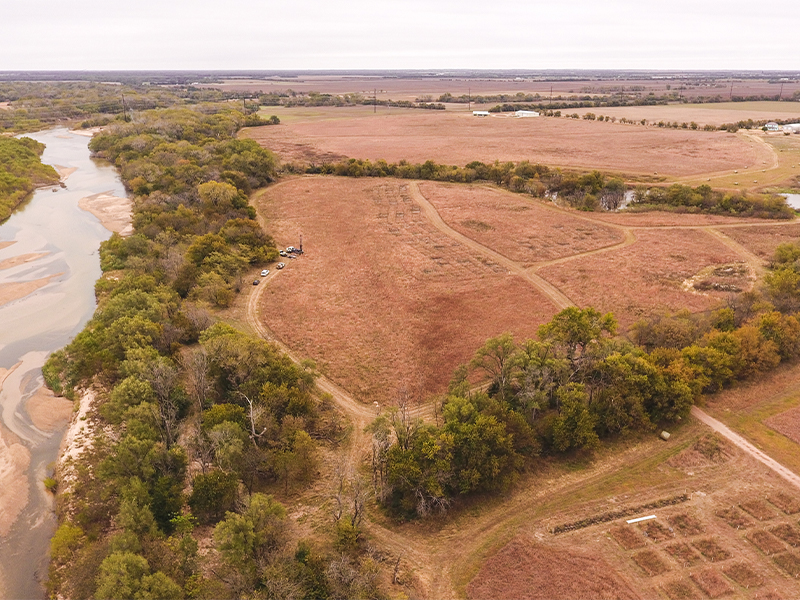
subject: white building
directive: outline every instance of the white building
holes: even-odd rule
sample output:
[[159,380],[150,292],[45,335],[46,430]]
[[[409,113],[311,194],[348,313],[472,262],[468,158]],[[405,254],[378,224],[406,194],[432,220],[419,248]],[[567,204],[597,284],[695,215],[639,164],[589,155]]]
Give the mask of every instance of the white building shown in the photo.
[[774,122],[768,122],[763,128],[767,131],[781,131],[781,126]]
[[482,117],[487,117],[491,115],[488,111],[482,111],[476,110],[474,111],[473,112],[473,116]]
[[785,133],[793,133],[800,134],[800,123],[794,123],[792,124],[788,124],[783,126],[782,128]]
[[541,113],[534,111],[519,110],[515,112],[515,117],[521,118],[538,117],[539,117]]

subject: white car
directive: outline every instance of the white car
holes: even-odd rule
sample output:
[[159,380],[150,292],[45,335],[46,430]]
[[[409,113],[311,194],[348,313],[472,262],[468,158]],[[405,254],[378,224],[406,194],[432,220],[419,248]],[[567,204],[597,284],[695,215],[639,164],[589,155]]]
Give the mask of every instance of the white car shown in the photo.
[[292,246],[290,246],[286,248],[286,252],[291,253],[295,251],[295,248]]
[[277,264],[277,269],[282,269],[286,266],[285,263],[281,262]]
[[282,250],[280,252],[279,250],[279,255],[283,257],[286,257],[287,255],[286,251]]
[[266,270],[262,270],[261,275],[262,277],[266,277],[269,273],[269,270],[265,269]]

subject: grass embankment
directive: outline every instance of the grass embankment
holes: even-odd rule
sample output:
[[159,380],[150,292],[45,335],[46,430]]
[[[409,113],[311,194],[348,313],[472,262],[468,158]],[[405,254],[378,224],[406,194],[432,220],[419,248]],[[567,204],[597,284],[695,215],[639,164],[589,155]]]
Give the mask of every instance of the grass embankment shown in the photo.
[[0,221],[7,219],[15,208],[37,187],[54,184],[60,180],[58,174],[52,166],[43,164],[41,158],[45,145],[28,138],[0,138]]

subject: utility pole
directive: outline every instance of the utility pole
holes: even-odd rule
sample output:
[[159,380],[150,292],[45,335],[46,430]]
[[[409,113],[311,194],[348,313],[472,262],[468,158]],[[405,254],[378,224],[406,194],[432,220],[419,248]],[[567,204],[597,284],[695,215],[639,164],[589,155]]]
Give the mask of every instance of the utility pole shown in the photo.
[[782,100],[782,93],[784,84],[782,81],[781,85],[779,97],[779,101]]
[[552,103],[553,87],[553,86],[554,85],[551,85],[550,94],[549,105],[553,104]]
[[123,115],[123,119],[126,123],[128,119],[127,118],[126,109],[125,105],[124,94],[122,94],[122,101]]
[[468,112],[471,111],[471,89],[472,88],[468,87]]
[[377,111],[377,99],[376,101],[377,88],[374,89],[373,99],[374,115]]
[[733,80],[731,80],[731,84],[729,100],[732,100],[733,84]]

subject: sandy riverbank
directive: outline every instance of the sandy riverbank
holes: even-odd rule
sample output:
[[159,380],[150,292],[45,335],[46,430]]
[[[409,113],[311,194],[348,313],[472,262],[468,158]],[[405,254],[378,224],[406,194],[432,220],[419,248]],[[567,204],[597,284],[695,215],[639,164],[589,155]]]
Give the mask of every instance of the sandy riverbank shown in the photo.
[[53,279],[64,274],[60,273],[34,280],[18,282],[12,282],[0,284],[0,306],[4,305],[24,297],[45,286]]
[[95,128],[70,130],[69,132],[72,134],[87,137],[93,137],[97,133],[103,130],[103,127],[93,127]]
[[90,390],[84,390],[81,395],[78,410],[73,413],[69,426],[61,444],[61,448],[57,461],[57,469],[60,488],[58,493],[68,493],[75,478],[75,462],[82,453],[92,445],[92,432],[91,425],[88,419],[88,412],[92,408],[95,398],[95,393]]
[[66,167],[59,165],[53,165],[59,175],[62,182],[66,181],[73,173],[77,171],[77,167]]
[[132,232],[132,218],[131,214],[132,206],[130,199],[114,196],[108,191],[83,198],[79,202],[79,207],[89,212],[99,219],[102,225],[107,229],[123,236],[129,236]]
[[[27,472],[30,462],[30,453],[26,447],[19,442],[19,438],[0,423],[0,538],[5,537],[19,514],[28,502],[29,487],[28,483]],[[19,366],[19,363],[10,369],[0,368],[0,391],[8,376]]]
[[74,410],[74,403],[66,398],[56,396],[51,390],[43,386],[26,401],[25,408],[35,427],[44,432],[49,433],[63,429],[69,422]]

